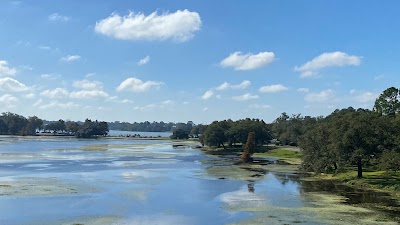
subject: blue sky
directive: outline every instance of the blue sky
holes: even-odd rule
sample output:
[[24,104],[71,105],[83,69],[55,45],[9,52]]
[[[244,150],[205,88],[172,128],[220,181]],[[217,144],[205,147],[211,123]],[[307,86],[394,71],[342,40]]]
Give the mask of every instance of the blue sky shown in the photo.
[[0,111],[9,111],[28,116],[36,115],[42,118],[53,120],[59,119],[82,120],[89,118],[110,121],[184,121],[192,120],[196,123],[206,123],[222,119],[259,118],[271,122],[283,112],[315,116],[327,115],[335,109],[351,106],[355,107],[372,108],[375,98],[385,89],[391,86],[399,87],[398,79],[400,51],[400,18],[398,1],[385,1],[385,4],[374,1],[263,1],[250,3],[243,1],[85,1],[11,1],[5,0],[0,3]]

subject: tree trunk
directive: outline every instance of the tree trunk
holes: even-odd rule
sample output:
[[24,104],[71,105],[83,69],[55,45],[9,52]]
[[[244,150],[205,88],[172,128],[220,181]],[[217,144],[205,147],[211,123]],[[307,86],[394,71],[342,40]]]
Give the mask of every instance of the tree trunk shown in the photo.
[[358,173],[357,178],[362,178],[362,162],[360,157],[357,162]]
[[226,150],[227,150],[223,142],[222,145],[225,151]]
[[334,169],[336,172],[338,168],[338,167],[336,162],[333,163]]

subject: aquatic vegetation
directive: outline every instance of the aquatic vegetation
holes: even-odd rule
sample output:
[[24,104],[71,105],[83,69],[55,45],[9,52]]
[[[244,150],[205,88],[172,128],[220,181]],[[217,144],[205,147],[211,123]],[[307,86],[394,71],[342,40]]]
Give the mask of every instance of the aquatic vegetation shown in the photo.
[[46,196],[69,195],[73,195],[87,193],[91,193],[99,191],[97,187],[80,184],[75,184],[67,183],[63,182],[56,178],[27,177],[19,177],[15,178],[6,180],[0,180],[0,196]]

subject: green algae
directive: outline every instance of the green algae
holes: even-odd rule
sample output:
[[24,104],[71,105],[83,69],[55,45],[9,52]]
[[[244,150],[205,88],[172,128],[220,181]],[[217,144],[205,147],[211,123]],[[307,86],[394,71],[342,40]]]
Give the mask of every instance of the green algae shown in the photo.
[[99,191],[98,189],[88,185],[78,184],[70,184],[63,182],[56,178],[25,177],[20,177],[5,181],[0,181],[0,196],[46,196],[69,195],[73,195],[87,193],[91,193]]
[[245,195],[242,200],[236,203],[234,208],[225,205],[225,209],[244,212],[252,212],[253,216],[249,219],[243,220],[237,223],[231,223],[234,224],[285,224],[292,224],[296,223],[309,224],[332,224],[345,225],[349,224],[376,225],[392,225],[399,224],[395,221],[391,220],[390,216],[380,212],[365,208],[342,203],[346,200],[343,196],[315,193],[307,193],[303,196],[308,203],[306,206],[297,208],[285,207],[280,207],[268,205],[253,204],[254,200],[251,199],[247,200]]

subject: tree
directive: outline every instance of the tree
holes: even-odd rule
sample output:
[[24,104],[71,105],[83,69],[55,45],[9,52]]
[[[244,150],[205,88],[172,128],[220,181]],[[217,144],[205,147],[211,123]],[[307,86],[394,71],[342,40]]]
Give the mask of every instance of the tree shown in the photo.
[[79,126],[79,130],[75,133],[75,136],[79,138],[91,138],[95,136],[102,136],[107,135],[109,130],[108,128],[108,124],[105,122],[98,122],[97,120],[94,122],[87,118],[83,124],[84,125]]
[[395,150],[385,150],[382,155],[380,159],[380,163],[379,165],[381,169],[388,171],[392,171],[396,172],[400,170],[400,152],[396,152]]
[[382,115],[394,115],[400,111],[400,90],[394,87],[391,87],[382,92],[383,93],[376,99],[373,110],[375,111]]
[[76,134],[78,131],[80,127],[80,126],[77,122],[73,122],[69,121],[67,122],[66,123],[66,131],[72,133],[72,134]]
[[28,120],[24,117],[20,115],[9,112],[5,112],[1,114],[0,119],[5,123],[8,128],[7,134],[15,135],[19,134],[23,134],[23,130],[26,126],[28,124]]
[[34,116],[32,117],[28,117],[28,123],[25,130],[27,135],[34,135],[36,134],[36,130],[40,130],[42,128],[43,124],[43,120],[37,117],[38,116]]
[[249,132],[248,135],[248,137],[241,156],[242,162],[247,163],[252,161],[251,155],[255,152],[254,151],[256,145],[255,138],[255,133],[253,132]]
[[172,139],[188,139],[189,137],[189,132],[185,130],[181,129],[176,129],[172,132],[174,133],[169,137]]

